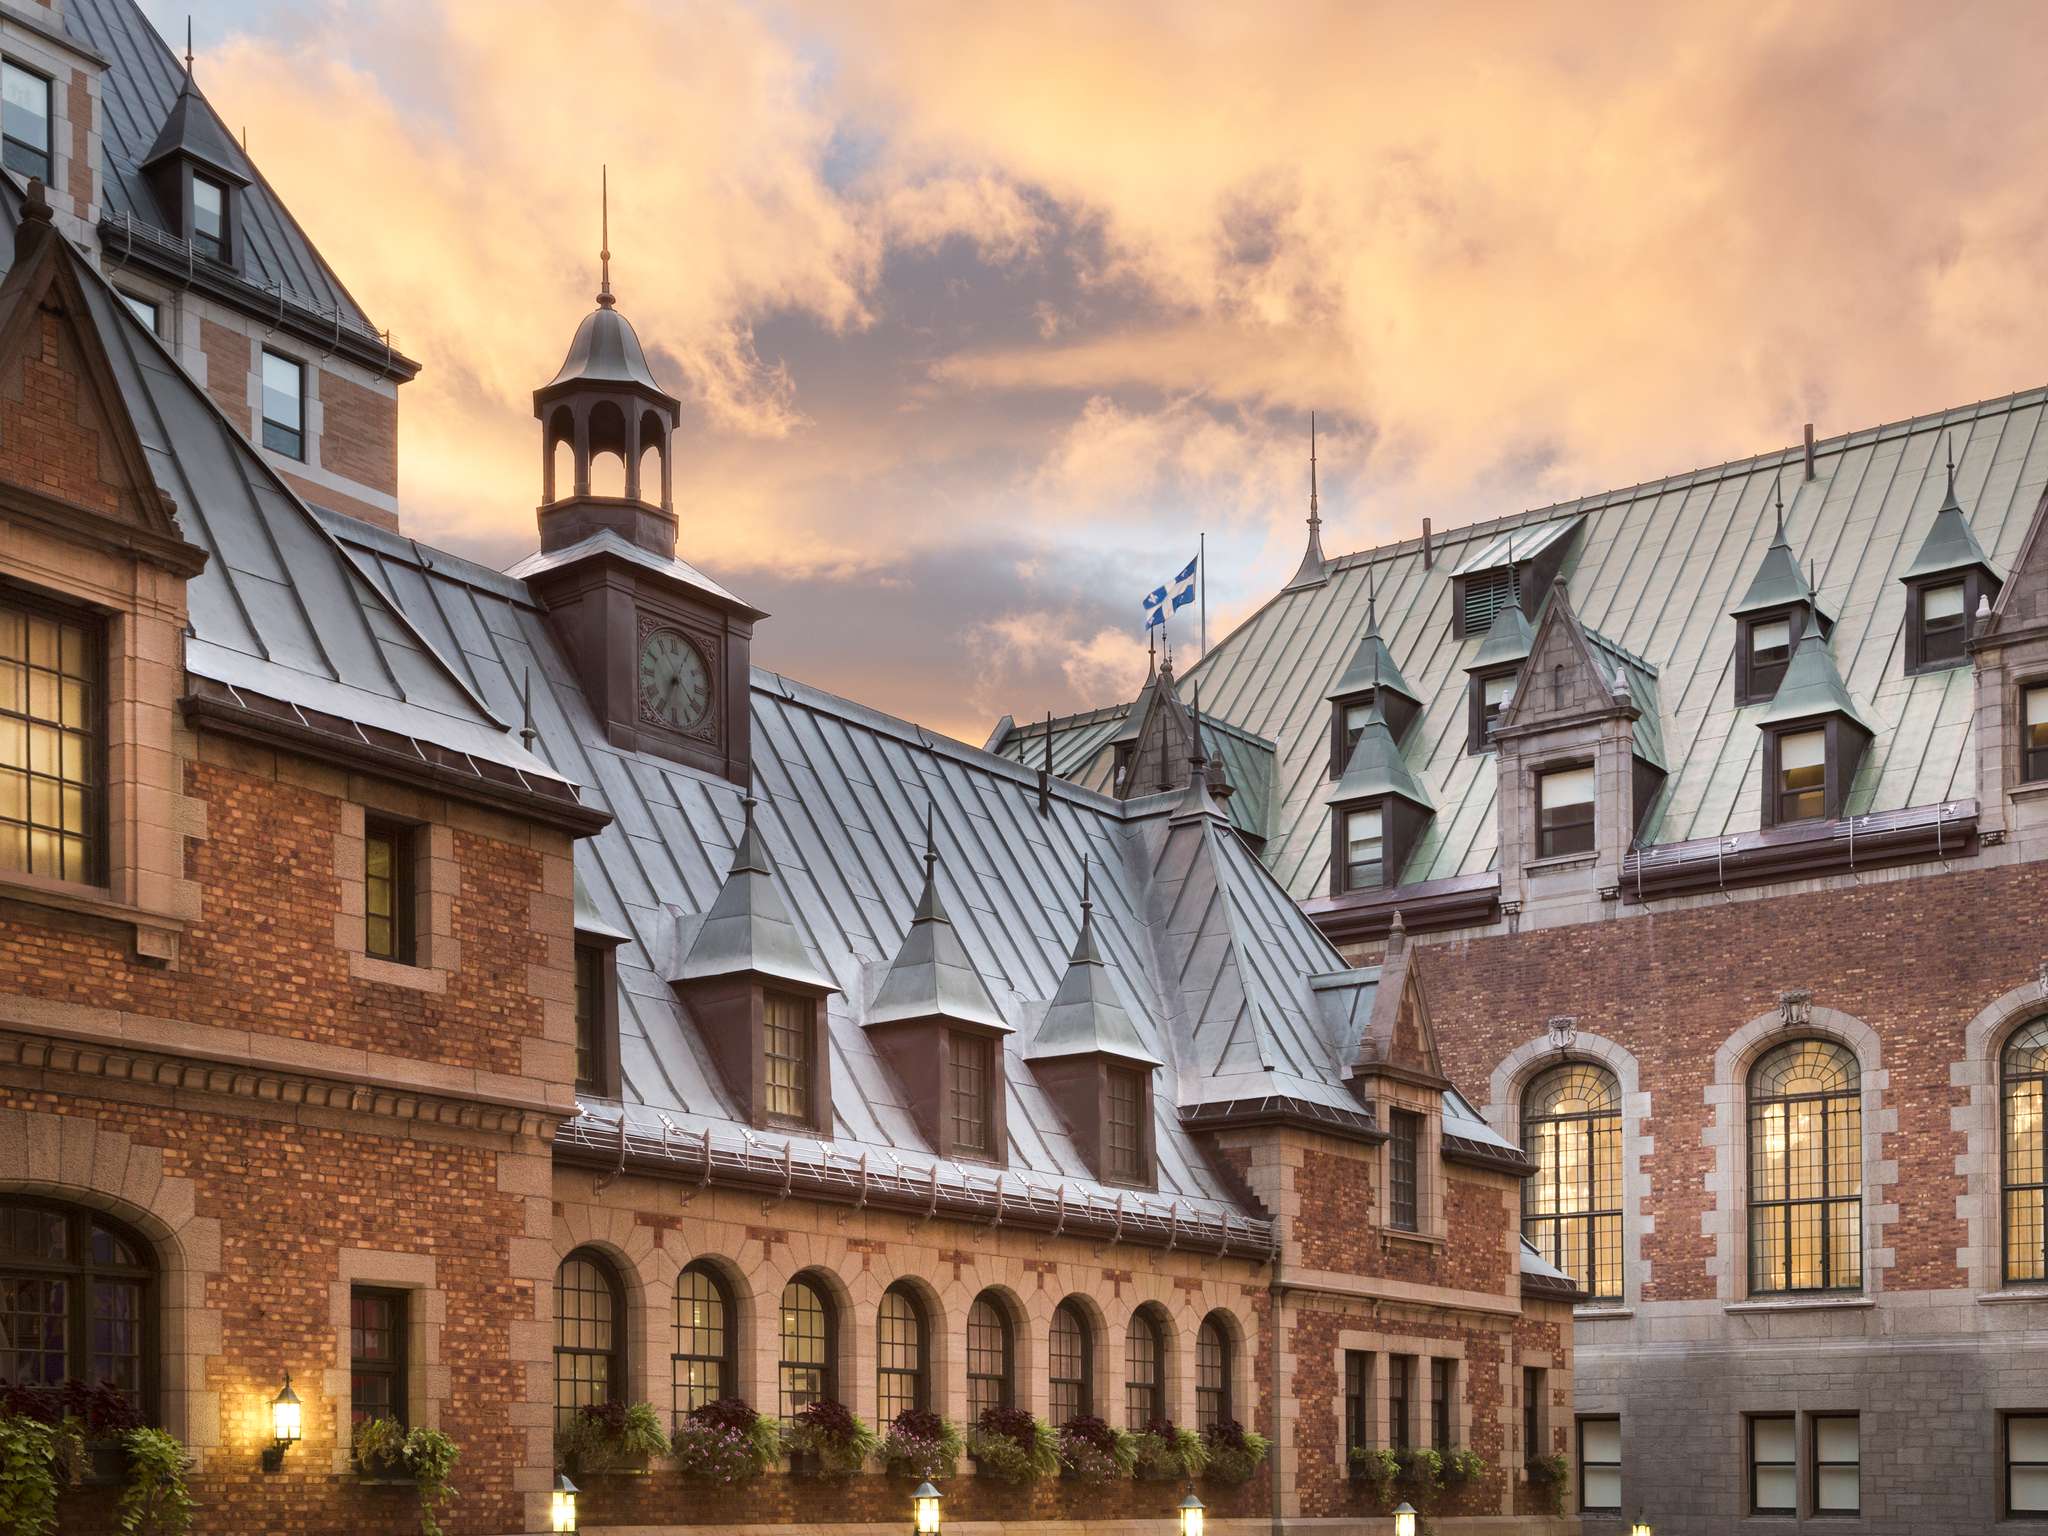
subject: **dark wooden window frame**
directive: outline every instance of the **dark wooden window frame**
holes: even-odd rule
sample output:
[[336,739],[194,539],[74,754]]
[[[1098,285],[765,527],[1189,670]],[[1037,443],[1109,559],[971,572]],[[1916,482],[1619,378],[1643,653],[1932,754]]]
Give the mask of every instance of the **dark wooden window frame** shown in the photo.
[[[89,1208],[31,1196],[8,1194],[0,1197],[0,1207],[26,1207],[63,1218],[67,1224],[67,1247],[75,1257],[59,1260],[13,1257],[0,1258],[0,1273],[64,1278],[72,1284],[65,1317],[66,1366],[91,1359],[92,1285],[97,1277],[138,1286],[140,1383],[140,1409],[147,1424],[160,1424],[160,1274],[154,1246],[120,1220]],[[94,1225],[103,1226],[149,1262],[139,1266],[99,1265],[91,1259],[91,1232]]]
[[[6,160],[7,168],[25,177],[40,176],[47,185],[55,185],[58,129],[55,114],[55,82],[47,72],[8,55],[4,60],[4,65],[41,82],[44,89],[44,124],[51,143],[40,148],[8,136],[4,137],[4,151],[0,151],[0,157]],[[25,162],[27,156],[40,156],[45,163],[40,169]],[[18,145],[23,154],[21,160],[17,160],[12,153]]]
[[[234,262],[235,206],[235,188],[222,178],[206,174],[187,165],[183,169],[185,179],[186,220],[185,237],[196,253],[220,264],[232,266]],[[202,184],[215,188],[220,194],[220,232],[218,236],[201,236],[198,230],[197,188]]]
[[1430,1363],[1431,1415],[1432,1448],[1440,1454],[1446,1454],[1455,1447],[1456,1428],[1455,1409],[1457,1386],[1456,1361],[1447,1357],[1431,1357]]
[[1412,1397],[1415,1389],[1416,1357],[1405,1355],[1391,1355],[1389,1361],[1388,1447],[1397,1451],[1410,1449],[1412,1445]]
[[[1061,1302],[1056,1309],[1048,1333],[1048,1386],[1075,1385],[1079,1417],[1095,1414],[1094,1373],[1095,1338],[1086,1313],[1072,1299]],[[1050,1343],[1052,1327],[1057,1327],[1063,1316],[1077,1328],[1080,1344],[1078,1359],[1079,1374],[1075,1376],[1054,1375],[1054,1358]],[[1049,1390],[1049,1412],[1054,1394]],[[1062,1426],[1054,1423],[1055,1430]]]
[[[1791,657],[1803,635],[1810,609],[1808,603],[1797,602],[1738,616],[1733,689],[1733,703],[1737,706],[1768,702],[1775,696]],[[1785,663],[1772,665],[1760,674],[1753,664],[1753,631],[1756,626],[1778,620],[1786,621],[1789,638]],[[1816,614],[1823,639],[1832,634],[1833,622],[1826,614]]]
[[2015,738],[2018,748],[2018,781],[2024,783],[2048,782],[2048,746],[2030,750],[2027,743],[2028,696],[2038,691],[2048,696],[2048,677],[2034,676],[2020,679],[2016,687]]
[[[1105,1070],[1103,1095],[1104,1117],[1103,1159],[1105,1180],[1132,1185],[1147,1183],[1150,1164],[1150,1074],[1144,1068],[1112,1064]],[[1133,1114],[1128,1162],[1121,1157],[1115,1143],[1114,1133],[1119,1125],[1117,1088],[1120,1083],[1132,1089]]]
[[299,461],[306,460],[307,418],[307,365],[303,360],[269,347],[260,348],[258,371],[259,398],[267,408],[268,391],[267,376],[269,359],[290,366],[295,374],[299,424],[296,428],[271,418],[265,408],[260,415],[262,445],[265,449]]
[[[587,1026],[592,1034],[588,1044],[589,1078],[584,1077],[579,1059],[575,1088],[608,1099],[617,1099],[622,1091],[619,1052],[619,1005],[616,957],[618,939],[592,937],[579,933],[576,938],[578,1056],[585,1056],[584,1032]],[[594,1011],[586,1019],[584,1008],[594,1004]]]
[[[1840,1412],[1811,1413],[1807,1417],[1807,1462],[1810,1514],[1815,1519],[1855,1519],[1861,1516],[1861,1456],[1860,1413]],[[1822,1471],[1852,1465],[1858,1470],[1858,1494],[1856,1507],[1852,1509],[1823,1509],[1819,1503],[1822,1495],[1821,1477]],[[1831,1421],[1846,1421],[1858,1426],[1858,1457],[1855,1463],[1823,1461],[1821,1457],[1821,1423]]]
[[1372,1351],[1346,1350],[1344,1354],[1345,1388],[1344,1447],[1346,1468],[1350,1462],[1350,1453],[1356,1449],[1370,1447],[1370,1412],[1374,1357]]
[[[977,1295],[970,1305],[967,1322],[968,1346],[965,1357],[971,1425],[974,1420],[972,1409],[976,1397],[975,1382],[996,1382],[993,1404],[984,1406],[1011,1407],[1015,1401],[1015,1328],[1010,1309],[999,1293],[985,1290]],[[976,1351],[973,1340],[975,1308],[984,1306],[995,1317],[998,1334],[999,1374],[975,1368]]]
[[2038,1083],[2044,1107],[2048,1107],[2048,1073],[2014,1072],[2009,1062],[2017,1038],[2042,1021],[2038,1016],[2025,1020],[2003,1037],[1998,1054],[1998,1095],[1999,1195],[2001,1242],[2001,1282],[2006,1285],[2037,1285],[2048,1281],[2048,1210],[2044,1210],[2041,1228],[2036,1234],[2028,1273],[2015,1274],[2012,1195],[2019,1192],[2041,1191],[2044,1207],[2048,1207],[2048,1124],[2037,1125],[2036,1136],[2041,1175],[2037,1180],[2015,1182],[2011,1162],[2012,1134],[2009,1130],[2016,1084]]
[[2048,1409],[2037,1410],[2010,1410],[2002,1412],[2000,1418],[2000,1439],[2002,1471],[2003,1503],[2000,1513],[2005,1519],[2022,1520],[2038,1520],[2048,1515],[2048,1511],[2032,1509],[2015,1511],[2013,1493],[2013,1472],[2016,1467],[2048,1470],[2048,1462],[2015,1461],[2012,1452],[2012,1424],[2014,1420],[2043,1420],[2044,1431],[2048,1431]]
[[1426,1150],[1423,1114],[1393,1107],[1389,1112],[1387,1226],[1395,1231],[1415,1233],[1421,1228],[1422,1162]]
[[[108,805],[109,749],[108,686],[108,625],[106,615],[99,610],[0,579],[0,608],[9,608],[61,624],[75,624],[86,630],[92,653],[88,682],[92,692],[87,711],[90,742],[86,766],[91,780],[85,787],[87,845],[84,881],[68,882],[104,889],[109,881],[111,832]],[[27,722],[27,699],[18,717]]]
[[1491,680],[1505,678],[1514,681],[1522,669],[1522,664],[1520,662],[1470,673],[1467,687],[1468,705],[1468,755],[1483,754],[1495,750],[1486,722],[1484,698],[1486,683]]
[[[1864,1214],[1862,1085],[1860,1063],[1852,1049],[1826,1037],[1804,1036],[1780,1042],[1756,1060],[1745,1080],[1745,1224],[1749,1294],[1756,1297],[1829,1294],[1856,1295],[1864,1290]],[[1788,1122],[1793,1104],[1820,1104],[1822,1147],[1819,1161],[1823,1182],[1820,1195],[1792,1194],[1788,1161],[1786,1194],[1781,1198],[1763,1198],[1757,1194],[1758,1131],[1766,1108],[1782,1104]],[[1756,1085],[1763,1068],[1783,1049],[1811,1040],[1838,1048],[1855,1061],[1858,1071],[1855,1087],[1843,1091],[1793,1094],[1760,1094]],[[1819,1206],[1822,1285],[1797,1287],[1790,1284],[1794,1211]],[[1783,1212],[1783,1284],[1762,1284],[1757,1238],[1758,1219]],[[1833,1215],[1836,1207],[1853,1205],[1857,1212],[1855,1280],[1837,1284],[1841,1261],[1836,1254]],[[1838,1133],[1850,1136],[1857,1179],[1855,1194],[1836,1194],[1831,1180],[1833,1139]],[[1854,1130],[1838,1131],[1837,1117],[1845,1107],[1854,1111]]]
[[[1149,1306],[1141,1306],[1133,1312],[1126,1336],[1124,1406],[1127,1426],[1134,1432],[1142,1432],[1151,1422],[1166,1418],[1165,1378],[1167,1359],[1166,1329],[1158,1314]],[[1152,1380],[1149,1384],[1131,1379],[1132,1343],[1141,1339],[1150,1340]],[[1133,1393],[1142,1393],[1146,1398],[1142,1415],[1133,1415]]]
[[[1611,1135],[1620,1163],[1621,1119],[1619,1080],[1604,1064],[1573,1059],[1540,1072],[1523,1090],[1521,1124],[1523,1149],[1537,1169],[1522,1181],[1522,1235],[1547,1255],[1564,1256],[1564,1235],[1572,1222],[1584,1223],[1585,1247],[1579,1265],[1559,1264],[1568,1273],[1584,1272],[1581,1282],[1593,1304],[1620,1304],[1624,1283],[1621,1263],[1617,1262],[1612,1291],[1599,1289],[1597,1257],[1602,1223],[1612,1222],[1616,1230],[1615,1246],[1620,1249],[1624,1213],[1619,1203],[1611,1207],[1597,1204],[1599,1141]],[[1535,1209],[1545,1175],[1536,1130],[1540,1126],[1556,1126],[1556,1138],[1576,1137],[1587,1176],[1588,1198],[1584,1207],[1566,1210],[1558,1167],[1550,1170],[1553,1209],[1546,1213]],[[1529,1108],[1537,1092],[1559,1073],[1596,1071],[1610,1082],[1614,1107],[1570,1113],[1532,1113]],[[1620,1201],[1622,1180],[1617,1173],[1614,1192]],[[1557,1234],[1552,1242],[1543,1241],[1549,1231]]]
[[356,1354],[352,1315],[350,1372],[351,1378],[350,1419],[353,1426],[357,1409],[354,1391],[354,1377],[375,1376],[388,1380],[392,1416],[402,1426],[409,1426],[409,1367],[410,1293],[402,1289],[374,1286],[351,1286],[351,1309],[358,1299],[390,1304],[394,1337],[394,1351],[391,1360],[378,1360]]
[[[805,994],[767,986],[761,993],[762,1116],[767,1125],[817,1128],[816,1110],[818,1065],[822,1043],[815,1000]],[[798,1096],[804,1108],[793,1115],[770,1107],[767,1063],[773,1059],[795,1061],[803,1074]],[[796,1034],[800,1055],[793,1057],[776,1056],[771,1050],[770,1028]],[[795,1025],[770,1025],[767,1015],[772,1002],[784,1001],[804,1017]]]
[[[1968,643],[1974,631],[1975,617],[1981,598],[1996,602],[2001,584],[1981,567],[1971,566],[1936,574],[1908,581],[1904,643],[1904,675],[1909,676],[1970,666]],[[1961,584],[1963,591],[1963,606],[1953,655],[1930,657],[1924,610],[1925,596],[1934,589]]]
[[[1618,1458],[1619,1418],[1614,1415],[1583,1415],[1576,1419],[1574,1453],[1576,1464],[1579,1509],[1584,1513],[1618,1513],[1621,1505],[1591,1505],[1586,1500],[1586,1425],[1595,1423],[1616,1425]],[[1601,1467],[1614,1466],[1618,1471],[1621,1464],[1618,1460],[1611,1463],[1602,1461],[1591,1464]]]
[[[1199,1432],[1212,1422],[1227,1423],[1235,1420],[1234,1387],[1235,1350],[1232,1330],[1218,1313],[1211,1312],[1198,1326],[1196,1337],[1196,1426]],[[1213,1370],[1216,1380],[1215,1386],[1205,1385],[1205,1377]],[[1213,1363],[1204,1357],[1212,1352],[1215,1357]]]
[[[1596,764],[1589,758],[1576,758],[1545,763],[1533,772],[1531,802],[1534,858],[1538,860],[1590,856],[1596,852],[1598,835],[1598,781]],[[1544,785],[1552,776],[1585,770],[1594,774],[1594,795],[1584,803],[1590,811],[1584,826],[1587,838],[1586,847],[1556,847],[1543,823]],[[1575,833],[1582,823],[1574,822],[1569,827]]]
[[[371,957],[408,965],[418,964],[417,904],[417,845],[421,829],[417,824],[366,812],[364,822],[365,855],[363,873],[365,905],[365,953]],[[369,931],[370,914],[368,900],[370,876],[369,844],[380,839],[391,844],[392,926],[392,948],[387,954],[372,947]]]
[[[1817,720],[1790,722],[1764,729],[1763,754],[1764,759],[1762,825],[1768,827],[1806,824],[1839,819],[1868,737],[1837,714]],[[1823,810],[1819,817],[1786,818],[1782,815],[1779,758],[1782,738],[1818,729],[1824,733],[1824,761]]]
[[611,1345],[606,1350],[561,1344],[559,1309],[553,1351],[556,1424],[564,1423],[564,1407],[561,1401],[561,1365],[565,1356],[606,1359],[606,1402],[624,1401],[626,1384],[627,1354],[626,1342],[630,1331],[623,1280],[617,1266],[600,1250],[583,1246],[566,1255],[557,1267],[555,1283],[559,1295],[562,1271],[573,1261],[591,1265],[608,1292],[611,1306]]
[[[946,1154],[988,1161],[997,1161],[999,1150],[994,1142],[1001,1119],[993,1103],[1001,1088],[1002,1038],[982,1031],[957,1029],[947,1031],[945,1069],[944,1138]],[[962,1073],[969,1070],[969,1059],[977,1057],[981,1080],[978,1089],[964,1095],[960,1090]],[[962,1116],[958,1106],[971,1102],[973,1113],[969,1123],[978,1127],[978,1141],[961,1135]]]
[[1522,1421],[1524,1448],[1523,1458],[1525,1465],[1549,1454],[1543,1429],[1547,1394],[1547,1372],[1542,1368],[1524,1366],[1522,1376]]
[[[1798,1428],[1795,1415],[1787,1413],[1749,1415],[1745,1427],[1749,1515],[1795,1517],[1798,1513]],[[1757,1445],[1757,1427],[1766,1422],[1791,1425],[1794,1438],[1792,1461],[1760,1462]],[[1759,1471],[1766,1468],[1790,1467],[1794,1474],[1794,1503],[1790,1506],[1762,1505],[1759,1495]]]
[[[931,1397],[931,1330],[928,1310],[915,1290],[904,1282],[889,1286],[877,1306],[877,1396],[879,1427],[884,1433],[896,1416],[883,1410],[881,1405],[889,1395],[884,1389],[890,1378],[904,1378],[909,1382],[907,1395],[899,1388],[896,1396],[907,1396],[909,1408],[920,1410],[929,1409]],[[881,1312],[893,1296],[907,1306],[914,1337],[912,1341],[916,1354],[916,1364],[908,1369],[884,1364]]]
[[[678,1284],[673,1298],[671,1368],[671,1410],[673,1420],[679,1423],[687,1414],[677,1406],[683,1390],[679,1368],[688,1362],[715,1365],[718,1384],[713,1399],[736,1396],[738,1344],[738,1319],[731,1287],[715,1265],[699,1260],[686,1265],[678,1272]],[[721,1309],[723,1344],[722,1352],[714,1355],[686,1351],[682,1348],[685,1330],[680,1313],[684,1300],[681,1282],[686,1276],[706,1280]]]
[[[823,1282],[813,1273],[806,1271],[791,1277],[778,1296],[777,1338],[776,1411],[785,1423],[791,1416],[783,1412],[788,1394],[782,1373],[792,1369],[819,1372],[818,1400],[836,1400],[838,1388],[837,1360],[839,1336],[839,1319],[836,1299]],[[792,1287],[800,1287],[815,1299],[821,1316],[822,1363],[797,1360],[787,1351],[787,1338],[782,1329],[783,1298]]]

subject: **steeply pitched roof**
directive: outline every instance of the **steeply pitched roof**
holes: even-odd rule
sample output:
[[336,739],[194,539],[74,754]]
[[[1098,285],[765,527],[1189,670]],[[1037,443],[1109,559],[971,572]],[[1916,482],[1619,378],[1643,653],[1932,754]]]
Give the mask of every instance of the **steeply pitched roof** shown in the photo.
[[182,155],[243,185],[249,180],[240,167],[242,159],[218,117],[198,89],[191,71],[187,71],[161,129],[140,162],[145,170],[167,158]]
[[1028,1048],[1028,1059],[1038,1061],[1095,1055],[1109,1056],[1150,1067],[1161,1064],[1142,1041],[1132,1020],[1115,993],[1115,983],[1096,944],[1093,929],[1090,870],[1084,870],[1080,923],[1068,966]]
[[1977,540],[1956,492],[1954,466],[1949,464],[1947,494],[1916,556],[1901,576],[1901,581],[1964,571],[1974,566],[1992,569],[1990,560]]
[[928,808],[925,882],[909,927],[872,1002],[866,1007],[865,1025],[940,1018],[1008,1032],[1012,1026],[1003,1018],[947,915],[938,890],[939,857]]
[[756,801],[751,795],[741,799],[743,829],[726,876],[675,972],[674,980],[691,981],[750,976],[835,991],[836,984],[812,958],[785,905],[776,881],[776,871],[755,822]]
[[1775,695],[1756,722],[1760,725],[1777,725],[1840,714],[1868,730],[1875,729],[1850,696],[1817,621],[1810,615]]
[[1436,805],[1423,783],[1410,771],[1376,701],[1368,711],[1367,717],[1340,778],[1330,789],[1324,799],[1332,805],[1392,794],[1431,811]]

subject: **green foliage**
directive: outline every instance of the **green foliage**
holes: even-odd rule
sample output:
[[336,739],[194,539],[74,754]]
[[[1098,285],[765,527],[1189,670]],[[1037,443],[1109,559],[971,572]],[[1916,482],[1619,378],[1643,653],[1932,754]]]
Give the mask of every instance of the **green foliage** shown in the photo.
[[456,1443],[437,1430],[419,1426],[408,1431],[393,1418],[376,1418],[356,1427],[351,1445],[357,1463],[366,1473],[401,1472],[414,1479],[420,1504],[422,1536],[446,1536],[438,1521],[442,1506],[458,1494],[449,1481],[449,1473],[461,1455]]
[[1396,1453],[1390,1448],[1352,1447],[1349,1458],[1351,1475],[1354,1479],[1371,1485],[1379,1502],[1384,1505],[1391,1503],[1391,1491],[1401,1469]]
[[809,1404],[782,1433],[782,1445],[794,1456],[809,1458],[816,1476],[837,1479],[849,1477],[859,1472],[880,1447],[880,1439],[866,1422],[841,1403],[827,1399]]
[[556,1461],[589,1475],[643,1466],[650,1458],[668,1454],[669,1441],[654,1407],[647,1402],[588,1404],[565,1426],[558,1427],[555,1433]]
[[686,1480],[728,1486],[748,1481],[772,1467],[782,1453],[781,1427],[739,1399],[729,1397],[711,1401],[692,1410],[676,1430],[670,1449],[676,1468]]
[[72,1482],[83,1457],[83,1438],[77,1420],[69,1419],[54,1425],[20,1414],[0,1415],[0,1530],[19,1536],[45,1536],[56,1529],[56,1495],[60,1484]]
[[1209,1453],[1200,1435],[1191,1430],[1175,1426],[1171,1421],[1159,1420],[1134,1437],[1133,1475],[1140,1481],[1174,1482],[1201,1475],[1209,1463]]
[[1533,1457],[1526,1463],[1526,1472],[1533,1487],[1546,1488],[1552,1514],[1563,1515],[1570,1478],[1570,1462],[1564,1454]]
[[1024,1484],[1058,1474],[1060,1467],[1058,1435],[1047,1422],[1018,1409],[990,1408],[967,1436],[967,1450],[977,1463],[979,1472],[1010,1484]]
[[1424,1500],[1431,1497],[1443,1488],[1443,1457],[1433,1449],[1425,1447],[1396,1452],[1401,1486],[1412,1494],[1418,1507],[1426,1507]]
[[1442,1475],[1448,1485],[1461,1486],[1483,1480],[1489,1471],[1488,1464],[1478,1453],[1469,1449],[1458,1449],[1450,1452],[1442,1459]]
[[1210,1481],[1235,1486],[1250,1481],[1264,1463],[1270,1451],[1270,1440],[1233,1420],[1210,1425],[1204,1432],[1203,1439],[1208,1458],[1205,1475]]
[[918,1481],[943,1481],[954,1476],[965,1445],[957,1427],[944,1417],[926,1410],[908,1409],[899,1414],[881,1441],[880,1456],[890,1474]]
[[1069,1420],[1058,1433],[1056,1444],[1061,1472],[1069,1479],[1089,1483],[1100,1483],[1131,1475],[1137,1455],[1136,1439],[1130,1433],[1089,1414]]
[[185,1481],[190,1459],[181,1443],[161,1429],[140,1428],[129,1431],[121,1440],[128,1460],[128,1476],[116,1510],[122,1536],[182,1536],[190,1530],[195,1506]]

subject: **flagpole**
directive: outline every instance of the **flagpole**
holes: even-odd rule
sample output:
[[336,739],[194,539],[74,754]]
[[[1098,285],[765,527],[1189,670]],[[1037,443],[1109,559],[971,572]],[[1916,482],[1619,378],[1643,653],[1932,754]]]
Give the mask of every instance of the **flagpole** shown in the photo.
[[1198,595],[1200,619],[1200,648],[1202,657],[1206,656],[1206,535],[1205,531],[1198,535],[1198,576],[1199,582]]

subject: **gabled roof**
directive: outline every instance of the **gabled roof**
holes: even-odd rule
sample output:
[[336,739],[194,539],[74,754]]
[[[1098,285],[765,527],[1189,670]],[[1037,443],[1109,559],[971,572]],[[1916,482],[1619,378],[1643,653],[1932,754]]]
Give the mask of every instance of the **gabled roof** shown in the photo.
[[1874,728],[1849,694],[1816,619],[1809,615],[1804,632],[1795,649],[1775,695],[1756,722],[1761,727],[1841,715],[1872,732]]
[[1150,1067],[1161,1065],[1158,1059],[1147,1049],[1127,1011],[1115,995],[1115,985],[1095,941],[1092,922],[1093,903],[1090,897],[1090,871],[1084,869],[1080,924],[1066,970],[1026,1053],[1032,1062],[1098,1054]]
[[241,159],[223,125],[198,89],[188,67],[176,97],[155,140],[140,162],[146,171],[164,159],[185,156],[245,187],[251,179],[241,170]]
[[1396,795],[1432,812],[1436,806],[1426,787],[1409,769],[1375,699],[1342,774],[1325,797],[1327,803],[1334,805],[1387,795]]
[[1954,467],[1952,462],[1948,468],[1947,494],[1915,558],[1899,578],[1904,581],[1964,571],[1975,566],[1991,572],[1991,562],[1978,542],[1956,494]]
[[756,799],[751,794],[742,799],[743,827],[728,873],[673,977],[684,982],[750,976],[825,990],[838,990],[834,982],[812,958],[783,901],[775,879],[776,869],[755,821]]
[[925,882],[907,932],[873,1001],[868,1005],[864,1022],[866,1026],[937,1018],[1008,1032],[1012,1029],[996,1006],[944,909],[937,887],[938,858],[931,814],[928,809]]

